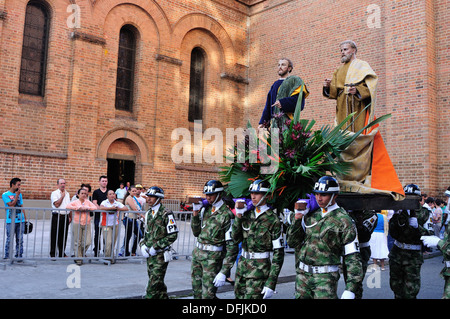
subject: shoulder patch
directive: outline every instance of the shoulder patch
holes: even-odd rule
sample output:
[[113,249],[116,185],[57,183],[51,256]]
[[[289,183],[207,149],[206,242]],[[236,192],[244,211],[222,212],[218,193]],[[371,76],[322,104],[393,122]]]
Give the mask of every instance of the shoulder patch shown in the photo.
[[166,226],[167,232],[169,234],[170,234],[178,232],[178,228],[176,224],[176,222],[174,216],[172,212],[171,212],[167,214],[168,220],[168,222]]

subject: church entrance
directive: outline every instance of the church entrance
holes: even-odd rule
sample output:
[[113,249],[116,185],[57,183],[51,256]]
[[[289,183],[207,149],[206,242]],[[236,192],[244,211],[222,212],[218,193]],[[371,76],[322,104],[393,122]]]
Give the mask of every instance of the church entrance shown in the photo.
[[134,184],[135,174],[135,161],[131,160],[121,159],[107,158],[108,166],[107,174],[108,178],[108,188],[115,191],[119,187],[120,183],[124,183],[125,187],[127,182],[130,182],[130,186]]
[[140,166],[140,152],[138,146],[131,140],[124,138],[120,138],[111,143],[106,154],[107,164],[108,188],[115,191],[119,187],[120,183],[124,183],[124,186],[129,181],[131,186],[136,183],[142,183],[139,177],[141,175]]

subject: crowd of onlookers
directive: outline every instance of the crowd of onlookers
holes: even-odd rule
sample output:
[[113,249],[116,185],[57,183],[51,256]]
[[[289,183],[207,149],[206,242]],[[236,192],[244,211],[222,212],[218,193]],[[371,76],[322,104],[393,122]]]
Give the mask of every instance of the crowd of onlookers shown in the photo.
[[[93,244],[94,257],[99,257],[101,243],[103,246],[103,256],[114,262],[113,256],[113,248],[117,241],[119,224],[122,222],[125,228],[124,240],[118,256],[135,256],[139,241],[143,235],[141,223],[147,205],[146,201],[145,188],[139,184],[133,185],[121,183],[116,191],[108,189],[108,176],[99,176],[99,188],[93,191],[90,184],[81,184],[76,194],[71,197],[66,188],[66,182],[64,178],[57,179],[57,189],[52,192],[50,197],[52,209],[50,237],[50,258],[67,257],[65,253],[68,235],[70,231],[69,227],[72,223],[71,229],[74,246],[74,257],[85,257],[87,249]],[[16,243],[15,258],[23,258],[23,235],[26,231],[26,227],[28,220],[24,209],[20,178],[13,178],[10,182],[10,189],[1,195],[6,209],[6,240],[4,258],[9,258],[11,237],[12,231],[14,231]],[[77,264],[82,264],[82,259],[75,260]],[[94,227],[93,238],[91,228]],[[17,207],[14,209],[7,209],[11,207]],[[16,221],[12,224],[12,218]]]

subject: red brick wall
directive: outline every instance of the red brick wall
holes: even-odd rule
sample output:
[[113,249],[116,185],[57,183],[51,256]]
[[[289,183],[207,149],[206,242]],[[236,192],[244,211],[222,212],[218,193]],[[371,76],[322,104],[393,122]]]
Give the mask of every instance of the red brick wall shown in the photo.
[[[215,166],[203,163],[175,166],[171,157],[171,148],[177,141],[170,140],[172,130],[179,127],[190,128],[187,122],[190,52],[197,44],[206,50],[208,62],[206,72],[204,129],[215,127],[222,129],[239,126],[242,121],[246,84],[239,80],[247,77],[245,63],[247,6],[234,1],[159,1],[135,0],[128,3],[119,0],[73,1],[81,7],[81,29],[74,30],[67,27],[67,1],[47,0],[51,16],[50,39],[45,98],[18,94],[18,87],[24,19],[27,0],[0,0],[0,10],[4,19],[0,19],[0,72],[7,80],[0,83],[1,102],[0,177],[5,190],[11,177],[20,176],[24,181],[24,190],[26,198],[47,198],[55,187],[57,177],[66,178],[69,191],[74,193],[81,182],[88,182],[96,188],[99,176],[107,173],[107,151],[113,143],[112,151],[127,154],[137,146],[136,173],[135,180],[147,186],[157,184],[164,188],[169,198],[183,198],[188,194],[200,194],[206,180],[217,177]],[[135,73],[134,102],[132,112],[117,111],[114,106],[119,30],[125,24],[132,24],[139,32]],[[128,149],[122,144],[113,144],[115,139],[129,142]],[[77,39],[71,37],[71,31],[77,32]]]
[[[137,180],[147,186],[157,184],[165,189],[168,197],[180,199],[187,195],[199,194],[206,180],[217,177],[215,165],[194,163],[174,164],[171,157],[171,149],[177,142],[170,139],[173,129],[181,127],[190,128],[187,122],[190,51],[197,45],[206,50],[207,56],[204,129],[218,127],[225,134],[225,128],[244,126],[248,119],[256,125],[261,114],[268,88],[276,78],[276,66],[278,58],[289,57],[294,61],[294,72],[305,80],[311,92],[303,116],[316,119],[318,126],[333,122],[334,103],[323,98],[321,92],[323,79],[330,76],[339,63],[339,42],[352,38],[359,46],[358,57],[369,62],[379,77],[377,115],[392,113],[393,117],[381,125],[381,132],[402,183],[416,182],[428,194],[441,195],[450,183],[447,140],[450,117],[448,94],[450,67],[448,52],[449,40],[449,1],[379,1],[381,28],[369,28],[367,8],[373,2],[351,0],[335,1],[291,0],[244,1],[224,0],[160,1],[134,0],[125,2],[120,0],[75,1],[81,8],[81,29],[73,30],[67,27],[69,1],[47,0],[52,15],[45,98],[18,94],[20,63],[26,0],[0,0],[0,112],[0,181],[5,190],[11,177],[20,176],[23,180],[26,198],[48,198],[59,177],[66,177],[69,189],[73,194],[81,182],[88,182],[96,188],[99,175],[107,174],[107,151],[112,143],[116,152],[122,148],[113,142],[118,139],[129,142],[129,148],[123,150],[126,156],[133,149],[137,155]],[[117,111],[114,106],[119,32],[124,24],[131,24],[139,31],[134,90],[135,101],[132,112]],[[76,39],[71,37],[72,30],[78,34]]]

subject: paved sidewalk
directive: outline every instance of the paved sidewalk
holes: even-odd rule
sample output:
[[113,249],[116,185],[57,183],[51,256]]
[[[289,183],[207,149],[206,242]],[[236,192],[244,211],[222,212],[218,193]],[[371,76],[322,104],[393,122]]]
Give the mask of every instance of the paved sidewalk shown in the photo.
[[[145,259],[125,260],[119,260],[115,264],[107,265],[101,262],[95,261],[78,266],[70,260],[63,260],[54,261],[44,260],[9,264],[8,261],[0,260],[0,299],[69,299],[73,298],[90,299],[142,298],[146,290],[148,278]],[[191,261],[181,256],[180,259],[170,262],[165,280],[170,297],[177,297],[187,296],[191,294],[191,277],[190,273]],[[280,282],[292,281],[295,275],[294,264],[294,254],[287,253],[279,278]],[[219,291],[228,291],[233,288],[229,283],[219,289]],[[235,266],[231,272],[234,279]]]

